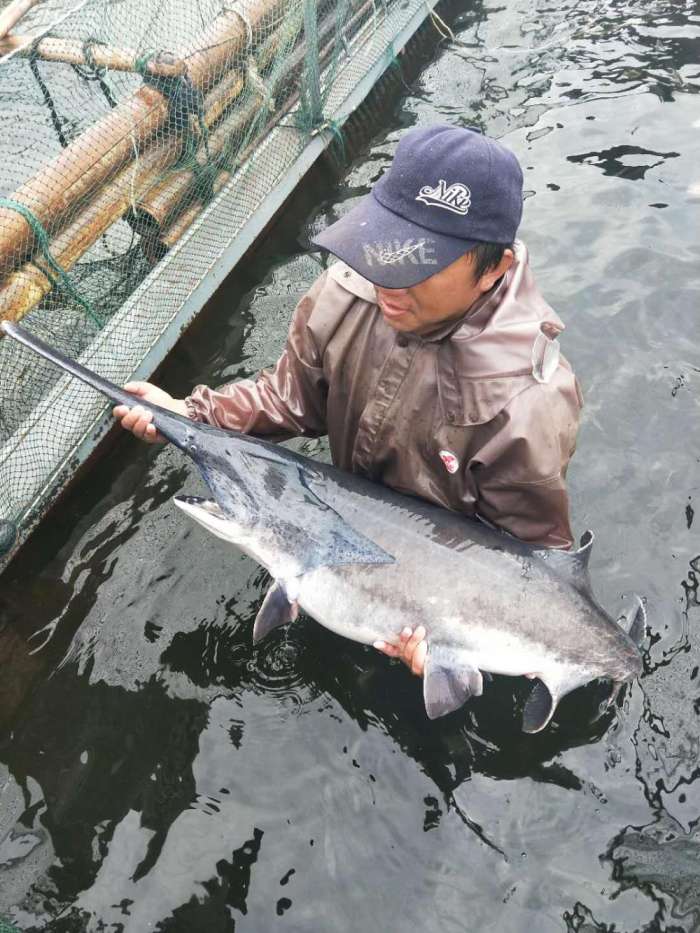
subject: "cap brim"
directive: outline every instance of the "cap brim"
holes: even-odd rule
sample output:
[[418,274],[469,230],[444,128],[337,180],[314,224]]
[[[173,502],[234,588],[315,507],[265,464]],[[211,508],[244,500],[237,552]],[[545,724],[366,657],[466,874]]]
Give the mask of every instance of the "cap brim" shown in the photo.
[[387,209],[370,193],[363,201],[342,218],[311,239],[312,243],[329,251],[373,284],[386,288],[406,288],[418,284],[446,267],[477,245],[478,241],[461,239],[434,232],[411,222]]

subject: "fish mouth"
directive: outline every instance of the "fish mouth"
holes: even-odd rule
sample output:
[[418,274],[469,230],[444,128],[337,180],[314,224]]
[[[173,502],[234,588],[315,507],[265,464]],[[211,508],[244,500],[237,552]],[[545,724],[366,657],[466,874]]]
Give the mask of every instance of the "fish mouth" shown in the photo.
[[207,503],[212,501],[200,496],[188,495],[175,495],[172,500],[179,504],[196,505],[204,506]]
[[205,498],[200,496],[186,495],[177,495],[172,498],[176,505],[186,512],[191,515],[195,515],[199,512],[204,512],[216,518],[225,518],[220,507],[214,500]]

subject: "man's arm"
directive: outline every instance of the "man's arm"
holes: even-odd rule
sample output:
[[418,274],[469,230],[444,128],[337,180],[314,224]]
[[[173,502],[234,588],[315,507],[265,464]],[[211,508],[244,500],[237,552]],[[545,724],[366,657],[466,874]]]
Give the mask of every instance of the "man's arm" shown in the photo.
[[[131,383],[126,388],[145,400],[201,421],[226,429],[266,436],[278,440],[297,435],[319,436],[326,432],[326,385],[319,352],[308,325],[308,320],[325,280],[325,273],[314,284],[295,309],[285,346],[279,360],[271,369],[263,371],[255,380],[247,379],[231,383],[217,390],[201,385],[196,387],[187,399],[176,399],[149,383]],[[141,407],[116,406],[114,416],[119,418],[123,427],[149,442],[162,441],[151,423],[152,416]]]

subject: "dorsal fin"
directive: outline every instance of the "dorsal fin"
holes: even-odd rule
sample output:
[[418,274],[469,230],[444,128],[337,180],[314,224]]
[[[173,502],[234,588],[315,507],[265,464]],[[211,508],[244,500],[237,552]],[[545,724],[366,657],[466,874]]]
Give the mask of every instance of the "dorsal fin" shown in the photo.
[[592,595],[588,566],[594,538],[594,534],[588,529],[582,536],[579,543],[579,549],[575,551],[566,551],[551,549],[540,549],[535,552],[539,558],[546,562],[554,572],[580,592],[586,595]]

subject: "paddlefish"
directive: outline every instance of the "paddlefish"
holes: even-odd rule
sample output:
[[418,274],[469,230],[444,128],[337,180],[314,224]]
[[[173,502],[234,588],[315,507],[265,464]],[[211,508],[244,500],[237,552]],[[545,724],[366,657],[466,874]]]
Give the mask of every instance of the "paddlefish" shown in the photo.
[[644,602],[635,595],[618,621],[605,611],[593,595],[588,567],[593,541],[592,532],[586,532],[574,553],[529,545],[490,525],[403,494],[265,440],[199,423],[134,397],[12,323],[1,324],[5,333],[107,396],[114,403],[151,410],[156,429],[196,463],[212,497],[175,495],[175,504],[208,531],[241,549],[269,572],[273,581],[255,618],[252,635],[254,643],[296,618],[300,609],[331,631],[366,645],[379,640],[395,644],[402,627],[424,625],[428,644],[423,679],[424,708],[431,720],[452,712],[484,691],[484,675],[528,676],[536,681],[523,709],[523,730],[533,734],[547,727],[562,697],[596,678],[612,681],[611,699],[642,670],[638,643],[645,632]]

